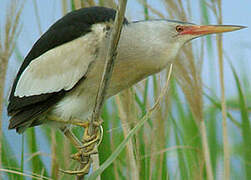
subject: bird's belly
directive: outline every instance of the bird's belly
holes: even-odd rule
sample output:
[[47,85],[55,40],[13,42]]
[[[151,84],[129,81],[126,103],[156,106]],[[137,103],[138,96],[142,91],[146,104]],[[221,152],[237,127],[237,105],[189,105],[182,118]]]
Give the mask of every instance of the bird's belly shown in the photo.
[[62,100],[53,107],[52,114],[56,115],[56,116],[65,121],[68,121],[72,119],[77,119],[81,121],[86,121],[90,114],[91,114],[94,102],[94,96],[91,95],[87,93],[79,93],[78,90],[82,90],[77,88],[72,92],[68,93]]

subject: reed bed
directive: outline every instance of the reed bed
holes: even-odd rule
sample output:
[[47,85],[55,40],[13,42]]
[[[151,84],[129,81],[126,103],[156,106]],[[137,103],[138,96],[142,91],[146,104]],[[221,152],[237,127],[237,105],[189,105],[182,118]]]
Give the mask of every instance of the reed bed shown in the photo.
[[[173,72],[170,76],[171,65],[166,70],[143,81],[107,101],[104,106],[102,114],[104,133],[103,141],[99,147],[99,156],[100,168],[88,178],[92,179],[100,175],[102,179],[116,180],[165,179],[204,179],[251,179],[251,127],[250,123],[251,95],[250,83],[245,76],[238,74],[241,70],[232,65],[236,57],[231,57],[231,51],[225,50],[220,35],[215,43],[211,37],[207,37],[195,42],[186,44],[176,58],[173,68]],[[22,136],[21,148],[17,154],[7,131],[1,129],[3,120],[7,123],[7,119],[0,119],[0,179],[72,179],[76,177],[60,173],[58,168],[67,169],[77,168],[78,164],[70,160],[69,155],[77,151],[60,132],[44,125],[36,128],[29,129]],[[24,55],[16,45],[22,21],[20,19],[24,3],[12,0],[6,14],[5,22],[1,22],[0,51],[0,102],[5,102],[4,87],[9,60],[13,53],[16,62],[21,62]],[[159,4],[164,5],[164,9],[160,10],[152,5],[151,0],[137,0],[137,5],[141,7],[141,17],[146,19],[161,18],[174,19],[186,21],[192,21],[192,1],[174,0],[158,0]],[[213,0],[207,1],[203,0],[199,2],[201,22],[209,24],[213,18],[222,25],[222,2]],[[72,10],[95,5],[100,5],[110,7],[116,7],[116,0],[61,0],[62,15]],[[225,96],[223,62],[227,60],[234,78],[236,93],[233,97]],[[40,1],[33,1],[34,14],[38,23],[33,27],[42,33],[40,9]],[[204,60],[209,58],[211,62],[208,66],[210,83],[205,83],[202,76],[203,72]],[[83,132],[75,126],[72,131],[80,138]],[[1,103],[0,112],[6,107],[6,103]],[[44,152],[41,144],[48,149],[49,154]],[[220,79],[220,84],[216,85],[215,78]],[[216,72],[215,67],[217,59],[219,64]],[[217,51],[213,51],[213,47],[217,47]]]

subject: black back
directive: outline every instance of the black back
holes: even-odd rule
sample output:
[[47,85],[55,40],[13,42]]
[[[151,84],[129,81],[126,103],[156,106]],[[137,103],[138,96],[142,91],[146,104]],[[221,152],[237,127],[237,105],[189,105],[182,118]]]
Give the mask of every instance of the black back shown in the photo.
[[[22,111],[27,111],[27,107],[32,108],[33,105],[38,105],[45,101],[53,100],[52,98],[59,100],[63,97],[65,93],[61,91],[57,93],[58,92],[31,96],[21,98],[14,96],[14,93],[19,79],[22,73],[29,64],[35,59],[44,53],[51,49],[80,37],[86,34],[91,31],[91,25],[98,23],[107,22],[115,19],[116,12],[114,9],[102,7],[91,7],[87,8],[83,8],[69,13],[60,19],[47,30],[38,40],[34,45],[24,60],[24,61],[20,68],[14,81],[9,99],[9,102],[7,110],[9,115],[14,115],[13,118],[19,113],[19,117]],[[54,104],[59,101],[50,101]],[[10,123],[10,128],[15,128],[18,126],[13,127]],[[127,20],[125,19],[124,23],[127,23]]]

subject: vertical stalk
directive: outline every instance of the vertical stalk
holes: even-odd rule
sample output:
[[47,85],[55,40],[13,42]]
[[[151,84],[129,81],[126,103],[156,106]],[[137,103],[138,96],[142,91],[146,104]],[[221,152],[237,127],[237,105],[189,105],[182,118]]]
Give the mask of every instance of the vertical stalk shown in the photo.
[[67,13],[68,5],[66,0],[62,0],[62,4],[61,2],[62,6],[62,14],[65,15]]
[[5,65],[4,65],[1,63],[2,68],[0,68],[0,169],[2,166],[2,119],[3,105],[4,97],[3,99],[4,94],[4,90],[5,78],[7,68],[7,64]]
[[[130,106],[129,91],[130,90],[126,91],[125,91],[118,96],[116,96],[116,101],[118,108],[119,116],[121,121],[123,125],[122,127],[124,135],[124,137],[127,137],[130,131],[130,127],[128,122],[130,122],[129,117],[130,119],[130,109],[125,107],[126,105]],[[139,173],[136,161],[136,158],[133,151],[133,142],[131,138],[126,146],[127,148],[126,147],[128,157],[129,171],[131,175],[132,176],[128,176],[128,180],[129,179],[139,180]],[[126,99],[127,97],[127,101]]]
[[7,68],[7,61],[9,60],[7,60],[5,55],[1,53],[0,54],[0,169],[2,166],[2,136],[3,138],[2,133],[2,125],[3,109],[4,93],[4,87],[6,74]]
[[[3,110],[4,92],[4,87],[6,74],[8,62],[8,57],[7,52],[1,44],[0,46],[0,169],[2,166],[2,124]],[[0,39],[1,41],[1,37]]]
[[74,1],[75,9],[80,9],[83,5],[81,1],[82,0],[72,0]]
[[109,44],[106,56],[106,61],[105,63],[101,81],[99,85],[98,92],[96,98],[94,107],[92,115],[90,122],[90,126],[88,130],[89,135],[93,135],[94,129],[93,122],[98,122],[101,113],[101,109],[103,105],[106,93],[106,90],[109,84],[111,77],[114,65],[114,61],[116,57],[117,47],[119,40],[122,27],[124,20],[124,16],[126,8],[127,0],[120,0],[119,3],[118,11],[117,11],[113,27],[113,29],[110,36]]
[[[225,91],[224,85],[223,60],[222,39],[222,35],[218,35],[217,40],[218,56],[219,56],[218,60],[220,77],[221,96],[222,117],[222,124],[223,138],[223,142],[224,160],[224,178],[225,180],[229,180],[230,178],[230,159],[229,144],[228,139],[227,120],[227,115],[226,111],[227,107],[226,108]],[[222,24],[222,13],[221,0],[218,0],[218,9],[219,15],[218,20],[218,24]]]
[[[93,156],[92,154],[92,158],[93,164],[92,162],[93,166],[92,165],[93,172],[97,170],[99,167],[99,163],[100,165],[99,160],[99,155],[98,154],[94,154]],[[101,175],[100,175],[95,179],[97,180],[101,180]]]
[[53,179],[58,179],[58,167],[57,156],[56,149],[57,145],[56,140],[56,135],[55,130],[52,129],[51,132],[51,172]]
[[18,9],[18,4],[13,1],[9,4],[9,8],[7,11],[5,18],[5,23],[3,27],[0,27],[0,169],[2,165],[2,114],[3,110],[4,92],[5,79],[7,70],[8,62],[11,55],[15,46],[15,41],[18,35],[19,31],[19,21],[20,15],[22,11],[22,6]]
[[205,121],[203,120],[200,121],[200,126],[202,138],[202,142],[204,157],[206,165],[207,177],[208,180],[212,180],[214,179],[213,176],[211,164],[209,149],[207,137],[206,128]]

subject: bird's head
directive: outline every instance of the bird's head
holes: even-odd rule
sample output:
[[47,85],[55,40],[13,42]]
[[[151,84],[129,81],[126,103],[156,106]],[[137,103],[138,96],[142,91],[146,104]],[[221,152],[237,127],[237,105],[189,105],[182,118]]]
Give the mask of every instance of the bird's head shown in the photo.
[[227,25],[198,25],[190,23],[174,21],[167,20],[166,23],[167,28],[167,32],[169,35],[168,37],[170,41],[177,42],[183,44],[186,42],[201,36],[212,34],[222,33],[227,32],[239,30],[243,28],[245,28],[245,26]]
[[131,23],[127,26],[124,27],[124,33],[122,33],[121,42],[121,46],[124,47],[120,52],[124,57],[133,56],[134,59],[141,58],[142,62],[145,60],[149,66],[157,66],[156,69],[161,69],[170,61],[176,56],[183,45],[187,42],[198,37],[206,35],[226,32],[238,30],[246,27],[243,26],[225,25],[198,25],[184,22],[168,20],[149,20],[147,21],[139,21]]

